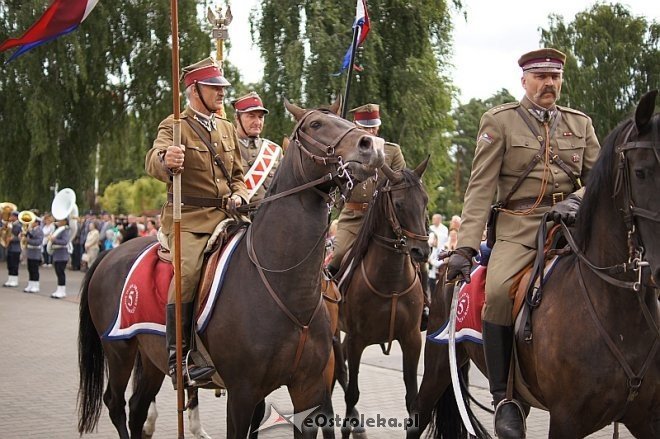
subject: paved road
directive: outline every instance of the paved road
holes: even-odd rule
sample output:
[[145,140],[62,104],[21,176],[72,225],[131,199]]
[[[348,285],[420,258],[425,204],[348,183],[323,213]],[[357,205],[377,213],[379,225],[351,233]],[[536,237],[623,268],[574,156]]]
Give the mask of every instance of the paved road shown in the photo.
[[[78,317],[77,292],[83,273],[67,271],[68,297],[63,300],[50,300],[49,295],[55,288],[55,278],[52,268],[42,268],[41,292],[37,294],[23,294],[27,273],[26,267],[22,266],[20,272],[21,288],[0,288],[0,381],[2,385],[0,400],[0,439],[29,438],[68,439],[78,437],[77,430],[76,396],[78,387],[77,354],[77,327]],[[357,407],[367,416],[405,419],[404,388],[400,370],[401,356],[396,345],[389,357],[382,356],[379,348],[374,346],[365,351],[360,375],[361,397]],[[226,398],[216,398],[211,391],[201,391],[200,396],[201,418],[207,432],[214,438],[225,437]],[[176,396],[167,381],[158,395],[159,415],[155,438],[176,438]],[[528,420],[528,437],[536,439],[547,437],[548,416],[544,413],[534,409]],[[285,390],[281,388],[266,399],[281,413],[290,413],[291,405]],[[92,438],[117,438],[104,406],[97,433],[86,436]],[[371,438],[401,438],[405,436],[401,428],[372,428],[367,431]],[[489,401],[484,378],[476,374],[472,378],[472,392],[481,402]],[[292,436],[290,427],[278,426],[263,432],[262,438],[287,438]],[[339,389],[332,400],[337,413],[344,413],[343,393]],[[589,438],[611,438],[613,430],[611,426]],[[488,414],[479,412],[485,426],[491,426],[492,422]],[[624,428],[621,438],[632,438]],[[0,269],[4,279],[5,269],[3,264]]]

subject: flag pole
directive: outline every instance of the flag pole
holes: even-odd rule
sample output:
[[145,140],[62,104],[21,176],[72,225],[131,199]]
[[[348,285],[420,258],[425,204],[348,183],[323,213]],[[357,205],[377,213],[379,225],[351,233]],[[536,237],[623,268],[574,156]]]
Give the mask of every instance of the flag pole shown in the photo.
[[353,69],[357,48],[357,43],[358,37],[359,27],[356,23],[354,29],[350,59],[348,70],[347,80],[344,94],[341,115],[341,117],[345,119],[347,114],[348,106],[348,100],[350,91],[350,87],[353,73]]
[[[182,365],[182,304],[181,255],[181,173],[173,175],[173,204],[174,240],[174,260],[175,294],[176,360],[177,408],[178,439],[184,438],[183,412],[184,408],[184,387]],[[179,47],[178,24],[178,0],[171,0],[172,55],[173,140],[173,146],[181,147],[180,93],[179,83]]]

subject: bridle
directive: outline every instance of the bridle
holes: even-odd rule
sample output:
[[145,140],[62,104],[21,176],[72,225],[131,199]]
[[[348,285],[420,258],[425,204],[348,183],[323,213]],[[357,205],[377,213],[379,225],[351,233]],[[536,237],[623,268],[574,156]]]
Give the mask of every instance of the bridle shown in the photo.
[[[390,238],[376,234],[373,235],[375,243],[389,250],[407,255],[411,254],[407,243],[408,238],[423,241],[428,241],[429,236],[415,233],[402,227],[397,215],[392,198],[392,192],[402,190],[412,187],[417,183],[396,183],[390,186],[389,182],[378,191],[383,193],[385,206],[384,207],[387,221],[388,221],[396,238]],[[378,193],[373,196],[376,200]]]
[[[644,260],[644,247],[636,223],[635,219],[640,217],[656,222],[660,222],[660,212],[654,212],[635,206],[632,195],[633,191],[630,176],[627,153],[632,150],[639,149],[649,149],[656,150],[660,148],[660,144],[652,141],[629,140],[636,125],[632,121],[621,143],[615,146],[615,152],[618,156],[613,197],[620,195],[623,197],[623,206],[621,210],[626,229],[628,250],[628,259],[622,263],[606,267],[599,267],[588,260],[586,256],[580,249],[567,226],[562,221],[562,230],[571,248],[581,261],[587,265],[595,274],[605,281],[615,286],[639,292],[642,288],[643,269],[649,267],[648,261]],[[637,273],[637,279],[633,281],[623,281],[611,275],[632,272]]]

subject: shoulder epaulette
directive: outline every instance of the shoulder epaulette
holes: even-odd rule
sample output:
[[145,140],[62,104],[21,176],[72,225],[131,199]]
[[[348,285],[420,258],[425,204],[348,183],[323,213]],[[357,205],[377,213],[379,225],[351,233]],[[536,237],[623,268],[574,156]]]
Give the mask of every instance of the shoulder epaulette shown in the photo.
[[393,146],[399,148],[401,148],[400,145],[392,142],[385,141],[384,143],[387,145]]
[[512,103],[507,103],[491,108],[491,109],[487,111],[492,114],[496,114],[502,111],[507,110],[514,109],[521,105],[520,104],[519,102],[510,102]]
[[567,107],[559,106],[556,107],[562,112],[570,113],[582,116],[588,118],[588,116],[584,113],[578,110]]

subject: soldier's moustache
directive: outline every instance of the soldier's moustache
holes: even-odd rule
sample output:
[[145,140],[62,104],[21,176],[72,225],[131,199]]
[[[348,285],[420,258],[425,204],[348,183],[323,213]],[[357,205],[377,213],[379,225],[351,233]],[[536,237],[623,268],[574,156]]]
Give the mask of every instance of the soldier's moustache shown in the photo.
[[544,94],[548,93],[552,93],[556,98],[557,94],[557,90],[556,87],[552,86],[546,86],[539,92],[537,97],[539,97]]

